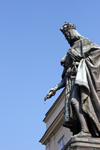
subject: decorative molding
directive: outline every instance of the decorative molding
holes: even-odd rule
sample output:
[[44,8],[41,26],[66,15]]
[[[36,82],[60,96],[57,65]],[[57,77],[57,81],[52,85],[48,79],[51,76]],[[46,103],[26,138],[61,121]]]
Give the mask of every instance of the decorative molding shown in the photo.
[[39,142],[40,142],[44,145],[46,145],[48,142],[52,137],[58,130],[62,125],[63,118],[64,108],[63,108],[53,122],[46,131],[43,136],[40,140]]
[[53,104],[46,114],[44,115],[46,116],[43,121],[44,122],[46,123],[48,119],[51,115],[55,109],[56,109],[59,104],[63,99],[65,95],[65,88],[57,99]]

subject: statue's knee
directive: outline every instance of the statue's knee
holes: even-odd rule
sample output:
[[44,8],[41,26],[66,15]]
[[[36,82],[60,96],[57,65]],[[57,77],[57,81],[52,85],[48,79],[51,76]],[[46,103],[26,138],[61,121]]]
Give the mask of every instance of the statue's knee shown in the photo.
[[71,104],[73,105],[77,105],[78,103],[78,101],[74,98],[71,99]]

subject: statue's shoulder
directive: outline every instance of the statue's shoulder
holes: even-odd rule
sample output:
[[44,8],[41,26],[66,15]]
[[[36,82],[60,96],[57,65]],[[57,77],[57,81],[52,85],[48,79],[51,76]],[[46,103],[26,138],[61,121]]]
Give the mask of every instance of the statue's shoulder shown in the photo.
[[96,44],[89,39],[85,37],[82,37],[82,38],[76,41],[72,47],[73,48],[80,48],[82,45],[83,47],[88,45],[92,45]]
[[80,40],[82,40],[82,45],[91,45],[93,42],[89,39],[85,37],[84,37]]
[[91,48],[94,47],[92,48],[96,47],[94,48],[100,48],[100,46],[95,43],[89,39],[84,37],[82,41],[82,46],[90,46]]

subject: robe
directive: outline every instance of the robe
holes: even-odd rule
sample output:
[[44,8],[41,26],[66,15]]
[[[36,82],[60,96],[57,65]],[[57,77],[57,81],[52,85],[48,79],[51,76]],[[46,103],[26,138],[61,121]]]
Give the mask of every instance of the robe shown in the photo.
[[65,61],[64,71],[62,75],[63,81],[64,79],[66,83],[65,105],[64,113],[63,124],[64,126],[70,128],[73,132],[73,127],[77,124],[78,120],[74,110],[71,105],[71,102],[73,90],[75,85],[78,85],[81,90],[76,92],[80,92],[80,97],[82,110],[85,115],[86,115],[87,119],[87,123],[89,127],[90,131],[93,136],[100,136],[100,47],[87,38],[83,37],[75,42],[74,42],[73,46],[68,50]]

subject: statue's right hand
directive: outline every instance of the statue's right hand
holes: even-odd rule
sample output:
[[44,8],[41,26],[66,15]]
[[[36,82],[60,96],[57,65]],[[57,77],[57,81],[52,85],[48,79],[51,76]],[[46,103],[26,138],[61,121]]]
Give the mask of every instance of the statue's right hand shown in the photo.
[[46,102],[46,99],[48,99],[55,95],[56,92],[54,88],[51,88],[48,92],[44,99]]

